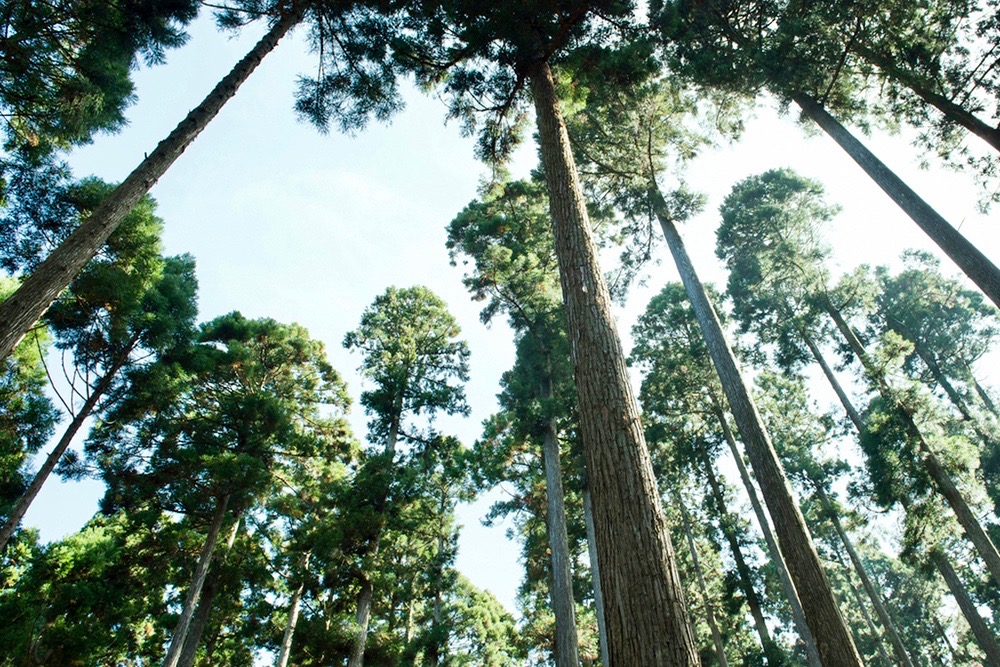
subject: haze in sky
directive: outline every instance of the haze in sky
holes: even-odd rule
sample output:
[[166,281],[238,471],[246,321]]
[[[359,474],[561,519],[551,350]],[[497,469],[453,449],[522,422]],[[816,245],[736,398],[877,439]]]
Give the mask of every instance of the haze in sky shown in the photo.
[[[460,323],[471,350],[470,418],[440,418],[438,428],[473,446],[483,421],[495,408],[500,375],[513,364],[512,332],[500,321],[486,328],[461,283],[462,267],[451,267],[445,245],[446,225],[475,195],[488,170],[473,158],[473,140],[462,137],[456,124],[444,125],[445,104],[411,88],[406,91],[407,108],[387,126],[373,125],[353,138],[334,133],[325,136],[293,116],[292,99],[296,77],[316,68],[301,28],[279,46],[152,191],[165,224],[166,253],[191,253],[196,257],[201,321],[237,309],[248,317],[269,317],[306,326],[313,337],[325,342],[331,363],[346,377],[355,400],[363,388],[355,369],[361,360],[341,347],[345,332],[357,326],[363,309],[389,286],[426,285],[444,299]],[[705,211],[682,228],[690,254],[704,281],[723,285],[727,276],[713,252],[719,205],[736,181],[771,168],[790,167],[822,182],[843,211],[826,231],[842,271],[863,263],[896,265],[904,248],[937,249],[829,138],[807,135],[791,115],[783,117],[764,99],[755,119],[747,121],[742,142],[716,148],[695,161],[684,177],[690,186],[710,196]],[[74,174],[120,181],[250,47],[263,30],[252,25],[236,38],[218,32],[206,15],[192,26],[189,44],[169,54],[167,64],[138,73],[138,101],[129,111],[130,126],[118,135],[104,136],[70,156]],[[968,175],[917,167],[919,152],[907,136],[879,136],[868,139],[869,147],[992,259],[1000,264],[997,226],[974,209],[977,196]],[[508,540],[504,524],[488,529],[480,524],[491,503],[505,492],[500,489],[459,511],[463,528],[457,565],[476,585],[490,589],[511,611],[521,576],[517,545]],[[55,539],[79,528],[93,513],[103,488],[96,482],[57,484],[52,480],[30,511],[25,524],[41,526],[43,539]],[[618,314],[620,331],[629,349],[628,332],[639,313],[665,282],[679,280],[665,249],[658,250],[663,265],[650,268],[646,285],[635,290]],[[516,177],[527,176],[536,159],[530,137],[511,167]],[[356,405],[350,417],[358,439],[366,434],[364,411]],[[978,372],[988,384],[999,379],[994,357]],[[958,273],[946,259],[945,273]]]

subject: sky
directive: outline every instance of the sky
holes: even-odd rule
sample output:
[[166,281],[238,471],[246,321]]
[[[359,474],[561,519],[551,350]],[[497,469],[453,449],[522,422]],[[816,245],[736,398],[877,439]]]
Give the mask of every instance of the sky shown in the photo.
[[[292,107],[296,76],[314,71],[315,63],[301,27],[284,40],[153,189],[165,227],[164,241],[167,254],[190,253],[196,257],[201,321],[238,309],[245,315],[300,323],[325,344],[331,362],[345,377],[356,400],[363,386],[356,370],[361,360],[342,348],[343,334],[357,326],[363,310],[389,286],[426,285],[442,298],[459,321],[471,351],[471,377],[466,389],[472,413],[469,418],[441,418],[437,426],[471,446],[480,434],[482,421],[495,410],[499,377],[513,362],[512,332],[499,320],[488,328],[479,321],[479,304],[473,303],[461,283],[462,267],[451,266],[445,246],[447,224],[475,195],[488,170],[473,158],[473,141],[445,122],[445,103],[408,87],[405,110],[386,125],[373,125],[355,136],[322,133],[295,118]],[[843,209],[826,231],[841,271],[863,263],[896,265],[905,247],[937,252],[931,243],[828,137],[804,130],[793,114],[781,115],[763,99],[739,143],[710,150],[692,164],[684,177],[690,186],[708,194],[708,207],[680,230],[703,281],[724,285],[726,275],[713,251],[720,202],[739,179],[776,167],[790,167],[823,183],[830,201]],[[137,101],[128,112],[129,126],[118,134],[101,137],[69,156],[76,177],[96,175],[110,181],[122,180],[252,45],[263,29],[252,25],[236,38],[218,31],[205,16],[191,27],[189,44],[168,54],[167,64],[137,72]],[[977,214],[971,177],[937,168],[922,170],[912,134],[866,138],[871,149],[994,261],[1000,264],[999,233],[991,216]],[[463,526],[457,565],[478,586],[490,589],[511,611],[521,575],[517,546],[506,537],[507,524],[485,528],[479,521],[503,491],[495,491],[459,512]],[[79,528],[93,513],[103,489],[95,482],[64,484],[51,480],[29,512],[25,524],[40,526],[43,539],[56,539]],[[665,248],[660,248],[661,265],[651,268],[645,286],[637,288],[616,314],[626,350],[631,347],[628,331],[648,301],[666,282],[678,279]],[[530,139],[513,160],[514,176],[526,176],[536,161]],[[1000,382],[995,354],[978,371],[988,385]],[[366,433],[364,411],[356,404],[350,417],[358,438]],[[832,395],[817,395],[822,406],[833,405]],[[958,270],[946,260],[943,271],[952,275]]]

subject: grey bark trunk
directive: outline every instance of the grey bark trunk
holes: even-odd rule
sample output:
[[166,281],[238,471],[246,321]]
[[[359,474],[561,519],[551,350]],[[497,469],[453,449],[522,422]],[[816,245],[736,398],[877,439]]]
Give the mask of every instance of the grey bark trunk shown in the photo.
[[910,656],[907,651],[889,614],[882,601],[881,596],[865,570],[862,562],[852,542],[843,527],[836,509],[826,492],[821,486],[817,485],[816,490],[822,504],[847,552],[848,556],[877,615],[881,624],[889,638],[898,664],[904,667],[912,667],[920,661]]
[[763,507],[761,503],[721,406],[717,405],[713,406],[728,446],[736,464],[741,480],[746,490],[772,560],[778,573],[782,587],[789,604],[794,625],[805,647],[807,659],[810,667],[822,667],[817,647],[806,620],[798,595],[787,568],[784,558]]
[[986,656],[985,664],[991,667],[1000,667],[1000,646],[995,635],[980,615],[974,603],[945,554],[938,548],[931,552],[931,558],[944,579],[950,591],[958,604],[976,639],[977,643]]
[[860,415],[840,383],[836,376],[818,347],[808,334],[801,332],[804,340],[821,369],[828,382],[833,389],[859,435],[863,435],[867,431]]
[[722,667],[728,667],[724,646],[715,616],[713,603],[705,580],[691,527],[691,521],[683,500],[675,494],[674,502],[680,511],[683,527],[702,597],[706,620],[711,632],[716,658]]
[[289,607],[288,618],[279,653],[276,662],[276,667],[287,667],[295,630],[298,620],[301,603],[301,597],[304,585],[300,584],[293,594]]
[[602,667],[609,665],[609,660],[607,646],[607,634],[604,603],[600,580],[600,570],[596,545],[592,502],[588,485],[586,481],[582,492],[583,498],[584,516],[593,589],[598,630],[599,647]]
[[[550,551],[551,583],[551,602],[556,624],[555,658],[557,667],[579,667],[580,663],[572,581],[571,561],[569,551],[562,475],[558,437],[554,419],[548,419],[544,427],[542,452],[545,475],[547,508],[546,521]],[[544,381],[539,394],[543,400],[552,397],[548,381]]]
[[62,436],[32,479],[28,487],[15,505],[0,531],[0,554],[4,551],[11,537],[45,482],[65,453],[83,424],[109,388],[118,372],[127,361],[138,340],[136,336],[117,357],[101,378],[64,432]]
[[162,667],[177,667],[179,658],[190,623],[210,566],[218,537],[228,508],[229,498],[228,493],[218,500],[205,542],[198,561],[191,585],[186,596],[181,615],[173,632],[166,656]]
[[843,618],[805,522],[764,425],[735,361],[716,314],[687,254],[680,236],[666,211],[665,203],[655,184],[651,184],[650,195],[665,237],[676,264],[730,406],[772,519],[791,576],[822,663],[826,667],[861,667],[862,663],[846,623]]
[[996,305],[1000,308],[1000,270],[980,251],[911,189],[834,118],[815,100],[805,94],[795,94],[793,99],[809,117],[813,120],[846,151],[884,191]]
[[856,335],[837,308],[827,298],[824,305],[829,315],[863,367],[865,372],[887,403],[905,426],[908,437],[917,446],[923,467],[934,482],[936,488],[950,506],[969,540],[984,561],[994,580],[1000,586],[1000,554],[973,511],[930,445],[923,436],[910,411],[896,399],[895,394],[885,380],[884,375],[876,369]]
[[210,122],[284,35],[303,18],[307,2],[294,2],[292,7],[250,51],[181,122],[97,208],[94,212],[41,263],[13,294],[0,305],[0,360],[5,359],[21,339],[80,271],[96,254],[125,217]]
[[611,301],[591,235],[589,219],[549,66],[543,61],[530,64],[526,72],[534,102],[542,162],[545,173],[579,405],[579,428],[590,482],[607,623],[610,667],[698,665],[697,649],[652,468],[621,345],[611,311]]
[[850,590],[855,602],[876,647],[876,649],[885,667],[892,667],[894,664],[887,653],[877,629],[868,611],[860,592],[851,579],[849,569],[838,553],[836,556],[838,562],[843,566],[845,582]]

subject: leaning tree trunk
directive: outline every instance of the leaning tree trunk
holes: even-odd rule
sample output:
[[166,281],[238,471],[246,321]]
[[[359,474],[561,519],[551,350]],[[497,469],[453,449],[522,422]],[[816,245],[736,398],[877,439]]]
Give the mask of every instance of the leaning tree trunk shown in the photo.
[[287,667],[289,658],[291,651],[292,642],[299,615],[301,604],[301,598],[304,586],[300,584],[293,594],[289,605],[288,618],[280,649],[276,661],[276,667]]
[[824,298],[824,307],[870,379],[894,414],[905,427],[908,439],[917,447],[922,466],[932,480],[937,490],[952,509],[969,540],[984,561],[994,580],[1000,585],[1000,554],[950,475],[922,434],[909,409],[898,401],[893,391],[884,378],[884,374],[878,371],[851,327],[829,299]]
[[804,94],[796,94],[791,97],[809,117],[813,120],[847,152],[883,190],[956,264],[996,305],[1000,308],[1000,270],[980,251],[922,199],[821,106],[816,100]]
[[136,336],[120,353],[95,386],[59,440],[33,478],[30,484],[14,506],[0,531],[0,554],[4,551],[9,540],[47,479],[63,456],[84,422],[110,387],[117,373],[126,362],[138,341]]
[[919,662],[912,660],[908,653],[888,612],[883,603],[880,595],[867,573],[859,556],[852,542],[843,527],[835,507],[822,485],[816,484],[816,491],[821,503],[832,523],[867,594],[886,633],[889,637],[898,665],[905,667],[912,667]]
[[772,519],[785,560],[795,585],[808,624],[824,667],[846,666],[861,667],[862,663],[846,623],[843,618],[807,527],[762,420],[739,370],[715,312],[687,254],[680,236],[666,210],[666,205],[655,183],[650,184],[651,201],[676,264],[730,406]]
[[228,508],[229,498],[227,493],[218,499],[211,524],[194,573],[193,579],[185,600],[181,615],[174,630],[163,665],[163,667],[177,667],[182,648],[211,563],[216,543]]
[[[559,443],[554,418],[549,418],[544,425],[542,454],[545,473],[547,510],[546,524],[550,549],[551,582],[552,580],[551,601],[556,624],[555,655],[557,667],[579,667],[580,663],[572,581],[571,560],[569,551]],[[552,396],[550,384],[547,378],[541,383],[540,396],[544,402]]]
[[124,218],[202,131],[279,41],[304,15],[307,2],[292,2],[292,7],[251,50],[184,119],[95,210],[92,214],[41,263],[14,293],[0,305],[0,360],[5,359],[20,340],[89,261],[93,258]]
[[598,639],[602,667],[610,664],[607,646],[607,636],[604,601],[600,581],[600,573],[595,536],[592,502],[588,484],[585,478],[582,493],[583,498],[584,517],[587,540],[596,616],[598,631]]
[[722,637],[716,619],[713,605],[701,565],[691,526],[691,521],[683,500],[678,493],[675,493],[674,501],[680,512],[682,520],[682,524],[702,598],[706,620],[709,626],[712,637],[715,654],[721,667],[728,667],[728,662],[726,658]]
[[651,463],[611,307],[611,299],[599,265],[586,208],[549,66],[545,61],[531,63],[526,71],[534,102],[541,156],[547,185],[579,406],[579,431],[584,450],[594,508],[594,518],[608,629],[610,667],[698,665],[698,654]]
[[765,540],[772,561],[778,573],[782,588],[788,601],[794,625],[805,647],[807,659],[810,667],[821,667],[818,650],[805,618],[799,598],[769,521],[755,489],[723,410],[713,399],[713,411],[720,424],[728,447],[735,462],[742,482],[750,500],[751,505]]
[[865,605],[860,592],[851,580],[848,566],[843,560],[840,555],[835,553],[835,557],[837,561],[842,567],[844,571],[844,577],[845,583],[850,591],[855,602],[875,645],[877,651],[882,660],[883,664],[887,667],[892,667],[893,663],[886,651],[880,636],[874,623]]
[[969,625],[978,644],[986,656],[985,664],[991,667],[1000,667],[1000,646],[995,635],[980,615],[976,606],[958,576],[947,557],[938,547],[931,552],[931,559],[940,572]]

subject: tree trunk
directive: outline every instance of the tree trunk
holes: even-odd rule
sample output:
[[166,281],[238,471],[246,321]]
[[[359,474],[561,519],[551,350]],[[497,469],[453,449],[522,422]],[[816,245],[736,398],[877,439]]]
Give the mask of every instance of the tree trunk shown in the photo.
[[822,667],[817,647],[808,625],[796,590],[789,573],[783,556],[744,462],[721,406],[713,400],[713,409],[723,431],[724,437],[736,464],[738,471],[765,540],[772,561],[778,573],[781,584],[789,604],[794,624],[800,638],[805,646],[807,658],[810,667]]
[[542,162],[546,180],[580,412],[579,426],[593,498],[596,536],[606,610],[610,667],[698,665],[697,650],[652,467],[611,308],[611,301],[592,239],[588,215],[549,66],[543,61],[530,64],[527,73],[533,97]]
[[651,200],[695,313],[748,453],[755,474],[774,523],[776,533],[809,626],[824,667],[861,667],[861,660],[838,606],[805,522],[757,409],[739,371],[714,309],[688,257],[680,236],[666,211],[665,203],[655,183],[651,183],[650,192]]
[[817,101],[804,94],[796,94],[791,97],[809,117],[813,120],[847,152],[883,190],[955,263],[996,305],[1000,308],[1000,270],[980,251],[933,209],[878,159],[842,125],[819,105]]
[[[555,650],[555,662],[558,667],[579,667],[580,663],[572,581],[571,561],[569,551],[559,446],[555,420],[550,418],[544,425],[542,451],[545,474],[547,507],[546,524],[550,549],[550,560],[552,588],[550,597],[556,625]],[[542,384],[540,395],[543,401],[551,397],[551,389],[547,378]]]
[[939,548],[935,548],[931,553],[930,557],[941,574],[970,626],[978,644],[986,656],[985,664],[991,667],[1000,667],[1000,646],[995,635],[980,615],[974,602],[969,595],[947,557]]
[[701,593],[707,622],[710,628],[716,657],[721,667],[728,667],[728,662],[726,658],[723,641],[715,617],[714,608],[700,563],[696,545],[691,527],[691,521],[683,500],[679,494],[675,494],[674,501],[681,514],[683,528]]
[[915,658],[911,659],[891,618],[883,603],[880,595],[867,573],[860,558],[849,537],[841,524],[839,516],[831,500],[822,486],[817,484],[816,490],[822,504],[847,552],[850,560],[861,581],[863,586],[890,641],[898,664],[904,667],[912,667],[920,662]]
[[582,494],[583,498],[584,516],[588,547],[588,551],[593,589],[598,632],[599,647],[602,667],[610,664],[607,646],[607,634],[604,603],[600,580],[600,570],[596,545],[592,503],[588,484],[585,482]]
[[780,649],[771,637],[764,618],[761,603],[755,589],[751,570],[744,558],[737,536],[734,531],[726,504],[721,485],[715,474],[707,452],[704,448],[700,448],[702,463],[714,501],[715,510],[719,518],[720,526],[732,553],[743,592],[750,610],[761,645],[770,667],[783,663],[783,657]]
[[801,334],[804,340],[838,398],[859,435],[863,436],[866,432],[866,428],[859,413],[853,404],[816,344],[806,332],[802,331]]
[[369,579],[363,575],[357,601],[356,624],[358,628],[353,641],[348,667],[362,667],[363,663],[367,634],[370,618],[370,613],[373,595],[373,588]]
[[127,361],[139,339],[136,335],[122,351],[103,375],[67,428],[58,442],[34,476],[31,482],[16,504],[0,529],[0,554],[4,551],[9,540],[47,479],[65,453],[77,433],[111,385],[118,372]]
[[0,305],[0,360],[5,359],[25,334],[45,312],[49,306],[99,250],[125,217],[210,122],[284,35],[303,18],[308,2],[293,2],[289,10],[253,48],[184,119],[95,210],[92,214],[43,261],[11,296]]
[[177,667],[179,658],[190,623],[210,566],[215,547],[228,506],[229,497],[227,493],[218,499],[212,521],[194,573],[193,580],[186,597],[181,615],[174,630],[163,665],[163,667]]
[[875,645],[877,651],[885,667],[893,667],[893,663],[885,649],[875,625],[864,603],[864,601],[860,593],[850,577],[849,569],[838,553],[834,556],[844,569],[844,574],[845,582],[850,591],[855,602]]
[[875,368],[860,341],[840,312],[826,297],[823,304],[831,318],[861,364],[866,374],[879,391],[885,401],[905,426],[908,438],[918,449],[923,467],[933,481],[936,488],[950,506],[968,538],[984,561],[994,580],[1000,585],[1000,554],[962,494],[920,430],[908,408],[896,399],[895,394],[885,380],[884,375]]
[[276,667],[287,667],[292,645],[293,638],[299,615],[301,603],[301,597],[304,585],[300,584],[292,596],[289,607],[288,615],[288,619],[283,637],[281,647],[276,662]]

